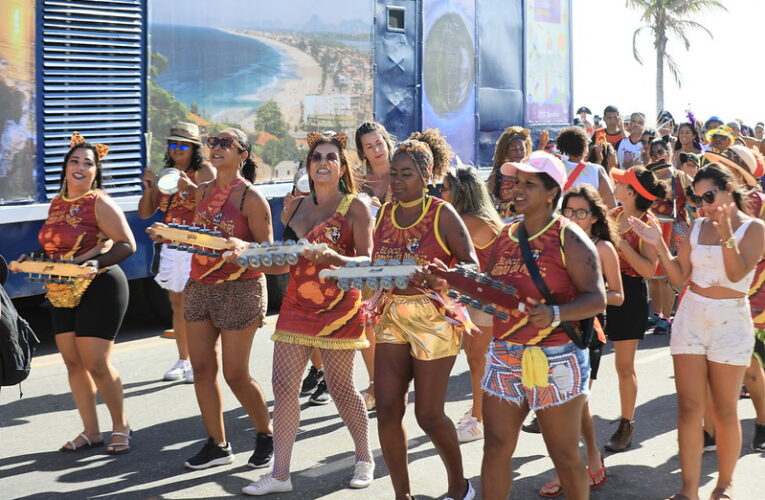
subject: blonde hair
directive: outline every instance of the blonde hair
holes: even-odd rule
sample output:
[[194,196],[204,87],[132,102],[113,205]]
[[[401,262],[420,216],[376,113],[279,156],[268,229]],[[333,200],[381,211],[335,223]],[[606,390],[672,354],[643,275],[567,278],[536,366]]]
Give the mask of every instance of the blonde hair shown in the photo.
[[460,166],[448,170],[445,177],[449,181],[451,193],[451,203],[459,214],[473,216],[481,220],[491,227],[498,234],[504,224],[494,206],[486,186],[475,168],[470,166]]

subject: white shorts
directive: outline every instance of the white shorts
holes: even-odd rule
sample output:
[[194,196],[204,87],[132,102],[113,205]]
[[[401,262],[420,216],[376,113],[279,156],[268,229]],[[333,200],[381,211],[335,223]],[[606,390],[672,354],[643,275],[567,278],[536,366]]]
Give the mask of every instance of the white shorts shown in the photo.
[[164,289],[174,292],[183,292],[190,274],[192,254],[168,248],[167,244],[163,244],[160,252],[159,271],[154,280]]
[[723,364],[739,366],[749,366],[754,346],[754,328],[748,298],[726,299],[715,299],[704,297],[693,292],[689,289],[683,297],[673,322],[670,349],[672,355],[684,354],[703,355],[710,361]]

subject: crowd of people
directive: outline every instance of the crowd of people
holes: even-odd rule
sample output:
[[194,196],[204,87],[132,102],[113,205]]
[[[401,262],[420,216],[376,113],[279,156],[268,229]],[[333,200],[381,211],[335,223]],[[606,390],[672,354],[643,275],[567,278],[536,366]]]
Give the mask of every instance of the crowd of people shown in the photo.
[[[613,453],[625,451],[632,445],[638,384],[634,356],[645,334],[670,335],[678,404],[678,433],[682,483],[673,500],[698,500],[702,451],[717,449],[719,475],[710,499],[733,499],[733,472],[743,443],[736,405],[743,391],[749,395],[757,413],[752,448],[765,452],[765,254],[763,129],[712,117],[702,124],[691,114],[678,126],[669,112],[662,112],[651,130],[643,113],[622,116],[615,106],[607,106],[601,123],[582,107],[573,126],[540,135],[535,149],[530,130],[512,125],[499,138],[487,181],[475,167],[461,165],[438,129],[417,131],[399,142],[380,123],[363,123],[355,133],[356,162],[344,133],[308,133],[306,167],[284,200],[282,240],[306,239],[314,245],[296,262],[244,268],[236,260],[251,242],[274,242],[269,204],[254,184],[257,169],[246,134],[232,127],[203,140],[196,125],[179,122],[169,133],[164,168],[180,170],[173,195],[160,191],[157,176],[146,168],[138,214],[145,219],[163,211],[163,221],[146,230],[156,245],[155,279],[170,295],[179,358],[163,378],[193,383],[207,440],[184,464],[193,470],[233,463],[233,449],[225,430],[218,371],[253,422],[257,434],[248,466],[273,469],[241,490],[249,496],[292,491],[290,463],[300,419],[299,395],[310,394],[315,405],[333,401],[354,442],[356,460],[349,487],[366,488],[375,479],[368,410],[376,409],[379,440],[396,499],[411,498],[404,415],[412,382],[416,421],[435,446],[447,472],[446,499],[473,499],[477,492],[464,475],[459,443],[484,439],[481,487],[483,499],[507,499],[512,483],[511,462],[521,430],[542,434],[556,474],[538,490],[542,497],[588,498],[590,490],[606,486],[608,474],[588,404],[606,343],[613,345],[621,412],[618,428],[603,447]],[[63,164],[60,191],[38,238],[49,258],[70,258],[99,270],[50,293],[55,341],[64,359],[84,431],[60,449],[69,453],[104,445],[95,410],[96,392],[100,393],[113,419],[108,454],[131,452],[131,430],[122,405],[122,383],[109,358],[128,303],[127,282],[118,265],[135,251],[136,242],[118,205],[101,189],[102,161],[109,149],[74,134]],[[265,274],[287,274],[289,280],[273,336],[273,416],[269,412],[263,388],[249,375],[252,338],[263,324],[267,303]],[[519,305],[495,304],[504,316],[460,304],[448,296],[449,284],[435,272],[460,264],[514,287]],[[404,289],[345,290],[318,275],[324,269],[412,259],[419,267]],[[221,255],[181,252],[156,229],[181,220],[221,232],[230,249]],[[463,347],[471,370],[472,406],[455,425],[443,412],[451,370]],[[353,381],[355,351],[361,351],[369,378],[368,389],[358,392]]]

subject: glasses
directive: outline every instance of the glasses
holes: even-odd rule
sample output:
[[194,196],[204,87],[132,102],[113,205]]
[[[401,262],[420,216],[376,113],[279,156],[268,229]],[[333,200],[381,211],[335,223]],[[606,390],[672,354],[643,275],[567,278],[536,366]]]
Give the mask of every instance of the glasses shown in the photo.
[[575,210],[570,208],[566,208],[562,210],[562,215],[570,219],[576,218],[582,220],[583,220],[589,215],[593,213],[592,211],[583,209],[577,209]]
[[236,139],[231,137],[223,137],[221,138],[212,136],[207,138],[207,147],[213,148],[219,145],[223,149],[229,149],[236,141]]
[[169,150],[178,149],[181,151],[186,151],[190,149],[190,146],[186,144],[182,144],[174,143],[170,142],[172,143],[168,143],[168,148]]
[[325,160],[329,163],[330,162],[337,162],[339,159],[337,153],[328,153],[325,157],[318,152],[314,152],[311,157],[311,163],[320,163]]
[[717,188],[704,193],[700,196],[692,195],[691,199],[696,205],[701,206],[702,202],[710,205],[714,203],[717,192]]

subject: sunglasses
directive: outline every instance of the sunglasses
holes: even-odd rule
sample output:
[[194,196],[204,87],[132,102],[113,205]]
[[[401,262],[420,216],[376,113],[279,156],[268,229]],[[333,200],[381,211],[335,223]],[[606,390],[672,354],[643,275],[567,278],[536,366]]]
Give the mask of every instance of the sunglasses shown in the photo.
[[178,149],[182,151],[186,151],[190,149],[190,146],[186,144],[170,143],[168,143],[168,148],[169,150]]
[[592,214],[592,211],[583,209],[575,209],[566,208],[561,211],[563,216],[569,219],[578,218],[576,219],[584,220],[588,215]]
[[717,192],[718,192],[716,188],[711,190],[704,193],[700,196],[694,195],[696,194],[691,195],[691,199],[696,205],[701,206],[703,202],[710,205],[714,203]]
[[328,153],[325,157],[318,152],[314,152],[311,157],[311,163],[320,163],[325,160],[328,162],[336,162],[340,159],[336,153]]
[[206,142],[208,147],[213,148],[219,145],[223,149],[229,149],[236,141],[236,139],[231,137],[222,137],[222,138],[210,136],[208,137]]

